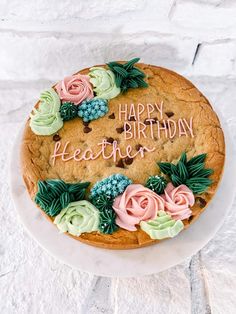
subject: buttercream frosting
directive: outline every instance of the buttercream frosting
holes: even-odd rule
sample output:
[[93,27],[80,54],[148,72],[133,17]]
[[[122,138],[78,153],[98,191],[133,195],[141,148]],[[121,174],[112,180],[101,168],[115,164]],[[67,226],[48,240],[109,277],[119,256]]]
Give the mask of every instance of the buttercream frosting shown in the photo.
[[149,235],[152,239],[156,239],[160,240],[166,238],[170,238],[174,237],[182,230],[183,230],[184,226],[183,222],[181,220],[177,220],[177,221],[171,218],[171,216],[164,211],[159,211],[156,218],[152,220],[146,221],[141,221],[140,226],[141,229]]
[[116,86],[114,73],[110,70],[106,70],[105,68],[99,67],[93,67],[92,69],[91,67],[89,74],[90,78],[90,82],[91,82],[94,88],[94,92],[96,93],[96,97],[99,98],[107,99],[108,100],[113,98],[119,95],[121,91],[119,87]]
[[115,198],[113,205],[113,208],[117,215],[116,224],[122,228],[131,231],[135,231],[137,228],[134,226],[138,224],[142,221],[153,219],[156,217],[159,210],[164,210],[164,202],[163,198],[152,191],[150,189],[146,188],[140,184],[130,184],[123,193],[123,194]]
[[76,74],[76,75],[65,77],[64,80],[60,81],[55,87],[59,95],[61,100],[64,102],[71,102],[75,104],[75,105],[79,105],[82,101],[87,99],[88,100],[92,99],[94,97],[93,93],[92,86],[89,81],[89,79],[90,79],[88,75]]
[[164,192],[163,198],[165,199],[165,210],[171,215],[173,219],[177,220],[181,220],[186,219],[190,217],[192,213],[192,211],[190,207],[193,206],[195,201],[193,193],[186,185],[181,185],[175,188],[172,183],[168,183],[168,184]]
[[59,110],[60,108],[60,100],[57,93],[52,89],[47,90],[42,93],[40,97],[40,101],[38,107],[33,109],[30,115],[30,126],[33,132],[38,135],[50,135],[58,131],[63,126],[63,122],[61,118]]
[[55,217],[54,224],[56,224],[58,228],[62,233],[67,232],[75,236],[79,236],[83,233],[88,232],[98,231],[99,221],[99,212],[97,208],[89,202],[85,200],[81,200],[83,201],[72,202]]

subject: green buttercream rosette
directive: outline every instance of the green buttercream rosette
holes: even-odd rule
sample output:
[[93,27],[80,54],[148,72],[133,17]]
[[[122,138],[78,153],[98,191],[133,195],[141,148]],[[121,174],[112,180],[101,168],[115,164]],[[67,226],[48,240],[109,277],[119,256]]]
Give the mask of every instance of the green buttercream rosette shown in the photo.
[[90,81],[94,88],[93,89],[96,94],[96,98],[100,98],[108,100],[114,98],[119,95],[121,91],[119,87],[116,86],[114,73],[110,70],[106,70],[105,68],[99,67],[91,67],[88,75],[90,76]]
[[174,237],[182,230],[183,230],[184,226],[183,222],[180,220],[175,221],[177,220],[172,219],[170,215],[169,215],[164,211],[159,211],[158,214],[157,218],[147,221],[142,221],[140,224],[140,228],[145,232],[153,239],[161,240],[161,239]]
[[87,233],[95,231],[98,231],[99,221],[99,212],[97,208],[89,202],[85,200],[74,202],[69,204],[66,208],[62,210],[60,214],[55,217],[54,224],[56,224],[58,228],[62,233],[67,232],[75,236],[79,236],[83,233]]
[[33,132],[38,135],[50,135],[58,131],[63,126],[63,122],[59,111],[60,109],[60,99],[57,93],[52,88],[43,92],[40,97],[40,102],[38,108],[34,108],[30,117],[30,126]]

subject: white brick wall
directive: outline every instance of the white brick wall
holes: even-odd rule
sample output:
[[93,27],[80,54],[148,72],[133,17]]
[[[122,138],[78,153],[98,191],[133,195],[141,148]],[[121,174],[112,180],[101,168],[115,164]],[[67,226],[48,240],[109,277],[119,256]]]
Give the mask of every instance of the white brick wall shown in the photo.
[[[0,80],[16,80],[23,81],[43,79],[51,79],[55,80],[84,66],[102,62],[117,58],[127,58],[137,55],[147,62],[151,62],[172,68],[186,75],[208,76],[212,77],[225,76],[235,77],[236,39],[236,1],[212,0],[208,1],[182,0],[160,0],[156,1],[140,0],[121,1],[99,0],[75,1],[71,0],[63,1],[54,1],[1,0],[0,7]],[[196,57],[195,54],[198,44],[202,44]]]
[[191,79],[225,117],[236,141],[236,0],[71,0],[0,0],[0,134],[0,235],[0,291],[4,291],[0,302],[0,313],[8,314],[49,313],[109,314],[118,313],[166,314],[173,313],[189,314],[218,313],[234,314],[236,306],[235,295],[236,285],[235,274],[236,231],[234,227],[236,203],[220,232],[202,251],[181,265],[155,276],[130,280],[108,279],[85,274],[71,269],[51,258],[26,236],[21,226],[17,221],[9,193],[9,187],[6,180],[8,170],[6,161],[9,157],[13,142],[21,124],[41,91],[64,76],[74,72],[83,67],[118,59],[128,59],[138,55],[145,62],[160,65],[175,70]]

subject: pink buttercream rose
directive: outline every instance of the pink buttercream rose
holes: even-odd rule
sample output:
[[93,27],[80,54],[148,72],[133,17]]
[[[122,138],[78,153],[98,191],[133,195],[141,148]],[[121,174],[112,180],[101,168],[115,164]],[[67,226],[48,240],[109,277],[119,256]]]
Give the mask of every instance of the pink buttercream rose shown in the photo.
[[79,105],[83,100],[88,99],[92,99],[94,96],[92,86],[90,82],[89,81],[90,77],[86,75],[76,74],[76,75],[65,77],[64,80],[58,83],[55,88],[60,97],[60,99],[64,102],[71,102],[75,104],[75,105]]
[[172,183],[168,183],[168,184],[164,192],[163,198],[165,199],[165,211],[171,215],[173,219],[178,220],[182,220],[187,218],[191,216],[192,212],[190,208],[192,206],[193,206],[195,201],[193,193],[187,186],[183,185],[181,185],[175,188]]
[[163,198],[155,193],[149,189],[139,184],[130,184],[123,193],[123,194],[115,198],[113,205],[113,208],[117,215],[116,222],[121,228],[131,231],[137,230],[135,225],[140,223],[140,221],[144,221],[156,218],[158,210],[164,210],[164,202]]

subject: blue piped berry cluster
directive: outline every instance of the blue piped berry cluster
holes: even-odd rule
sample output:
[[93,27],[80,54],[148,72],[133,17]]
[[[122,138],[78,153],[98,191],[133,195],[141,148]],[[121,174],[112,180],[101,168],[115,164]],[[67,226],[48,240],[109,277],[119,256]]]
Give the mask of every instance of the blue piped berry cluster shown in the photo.
[[78,116],[82,118],[84,122],[87,122],[98,119],[99,118],[104,116],[108,111],[108,104],[107,100],[103,99],[96,99],[95,97],[95,99],[83,101],[79,107],[78,112]]
[[114,174],[96,183],[92,189],[91,188],[91,193],[90,198],[94,198],[100,196],[98,195],[104,194],[108,196],[109,197],[114,198],[120,194],[125,190],[127,186],[131,184],[132,182],[129,178],[121,174]]

